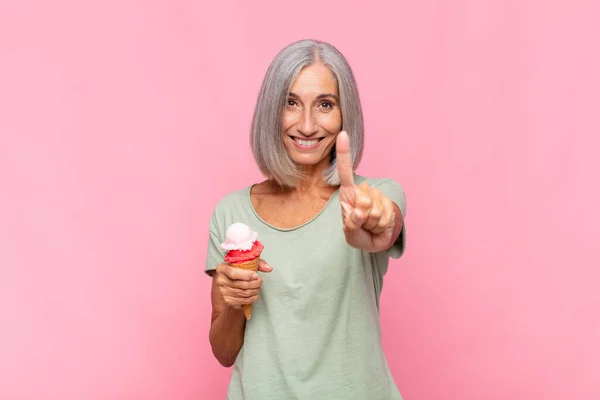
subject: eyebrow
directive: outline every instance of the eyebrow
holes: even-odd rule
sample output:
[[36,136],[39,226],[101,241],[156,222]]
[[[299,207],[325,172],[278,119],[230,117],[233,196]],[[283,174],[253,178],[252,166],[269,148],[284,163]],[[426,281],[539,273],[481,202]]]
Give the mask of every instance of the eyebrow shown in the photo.
[[[333,94],[321,94],[316,97],[317,100],[325,98],[332,98],[339,102],[339,98],[337,95]],[[289,92],[289,96],[292,97],[299,98],[301,97],[292,92]]]

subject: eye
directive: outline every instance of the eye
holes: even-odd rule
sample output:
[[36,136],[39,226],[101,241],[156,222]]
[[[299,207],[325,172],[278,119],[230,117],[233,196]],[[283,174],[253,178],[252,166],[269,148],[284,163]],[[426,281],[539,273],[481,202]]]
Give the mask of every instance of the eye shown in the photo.
[[288,99],[286,105],[287,103],[287,106],[293,107],[297,105],[296,101],[292,99]]
[[331,102],[325,101],[320,103],[320,107],[327,109],[331,109],[333,106]]

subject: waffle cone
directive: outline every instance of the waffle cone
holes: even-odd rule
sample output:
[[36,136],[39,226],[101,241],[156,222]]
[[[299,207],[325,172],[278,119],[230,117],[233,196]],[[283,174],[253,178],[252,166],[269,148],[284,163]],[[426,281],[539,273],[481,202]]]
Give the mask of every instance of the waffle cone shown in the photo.
[[[260,261],[260,256],[251,260],[239,263],[229,263],[233,267],[256,272],[258,270],[258,266]],[[242,307],[247,321],[251,318],[252,310],[252,304],[244,304]]]

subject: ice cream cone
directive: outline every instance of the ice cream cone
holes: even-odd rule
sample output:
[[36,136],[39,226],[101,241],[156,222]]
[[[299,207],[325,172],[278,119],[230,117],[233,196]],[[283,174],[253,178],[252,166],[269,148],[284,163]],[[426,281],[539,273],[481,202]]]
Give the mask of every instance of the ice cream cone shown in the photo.
[[[224,261],[233,267],[256,272],[260,261],[260,256],[264,248],[263,244],[257,240],[257,232],[252,231],[250,227],[242,223],[234,223],[227,228],[225,242],[220,245],[226,252]],[[242,307],[247,321],[251,318],[252,310],[252,304],[242,305]]]
[[[231,266],[237,268],[254,271],[255,273],[258,269],[258,266],[260,261],[260,257],[257,257],[248,261],[237,263],[230,263]],[[252,312],[252,304],[245,304],[242,306],[246,319],[246,320],[250,320]]]

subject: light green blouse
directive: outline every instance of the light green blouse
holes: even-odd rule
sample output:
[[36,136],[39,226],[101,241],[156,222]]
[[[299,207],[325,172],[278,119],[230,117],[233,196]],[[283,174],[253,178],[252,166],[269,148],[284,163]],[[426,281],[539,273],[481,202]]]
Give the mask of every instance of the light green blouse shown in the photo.
[[[235,222],[243,222],[258,232],[258,239],[265,245],[262,257],[275,269],[269,273],[261,273],[263,284],[259,299],[253,306],[252,318],[247,322],[244,343],[234,365],[228,391],[228,400],[400,400],[401,396],[395,384],[382,349],[379,314],[379,300],[390,257],[399,258],[404,252],[406,240],[406,228],[405,223],[399,239],[390,250],[378,253],[369,253],[350,247],[344,238],[338,192],[336,191],[322,211],[310,221],[296,228],[282,229],[267,224],[256,213],[250,201],[250,186],[225,196],[218,204],[211,219],[206,268],[207,272],[223,262],[224,253],[219,244],[224,242],[226,227]],[[373,187],[377,187],[397,204],[404,217],[406,212],[406,198],[402,187],[391,179],[370,179],[355,175],[356,185],[366,180]]]

